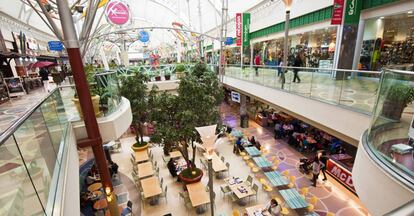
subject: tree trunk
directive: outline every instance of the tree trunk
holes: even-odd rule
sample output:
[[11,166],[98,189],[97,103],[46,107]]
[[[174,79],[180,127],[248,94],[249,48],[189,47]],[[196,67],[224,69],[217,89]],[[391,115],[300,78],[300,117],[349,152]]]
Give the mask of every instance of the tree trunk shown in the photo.
[[192,160],[195,167],[196,162],[195,164],[196,152],[196,146],[194,144],[193,140],[191,140],[191,143],[193,151]]
[[139,142],[143,143],[144,142],[143,137],[143,129],[142,124],[140,121],[138,124],[139,126],[138,131],[140,138],[141,141]]

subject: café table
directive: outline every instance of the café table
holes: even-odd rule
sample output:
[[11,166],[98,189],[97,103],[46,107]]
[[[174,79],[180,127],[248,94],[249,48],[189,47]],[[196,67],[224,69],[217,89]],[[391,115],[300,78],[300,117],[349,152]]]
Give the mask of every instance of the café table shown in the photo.
[[[225,171],[229,170],[228,169],[225,163],[219,158],[215,152],[214,152],[212,156],[212,166],[213,170],[215,173],[219,173]],[[208,158],[207,155],[207,153],[205,153],[203,154],[206,159]],[[219,177],[221,176],[216,176]]]
[[227,183],[226,184],[230,186],[230,185],[234,185],[243,183],[243,180],[241,178],[237,177],[230,177],[223,180]]
[[210,203],[210,199],[209,194],[206,190],[204,185],[200,182],[195,182],[197,183],[187,184],[186,186],[189,196],[192,206],[196,208],[197,213],[200,214],[204,213],[204,209],[202,208],[197,208],[200,207],[202,205],[204,205]]
[[268,161],[267,160],[267,159],[262,156],[260,157],[254,157],[253,159],[257,165],[261,168],[271,167],[273,165]]
[[154,172],[153,167],[151,162],[145,162],[137,165],[138,169],[138,175],[139,179],[145,178],[150,176],[154,175]]
[[281,195],[284,199],[291,209],[296,209],[305,208],[309,205],[306,200],[302,197],[296,189],[289,189],[285,190],[281,190],[279,191]]
[[268,178],[270,182],[273,186],[277,187],[290,184],[289,183],[289,182],[284,176],[280,175],[280,173],[276,171],[271,171],[273,172],[265,172],[266,177]]
[[257,148],[253,146],[254,147],[246,147],[245,149],[248,154],[253,157],[256,156],[260,156],[261,154],[261,153]]
[[268,211],[264,211],[262,210],[266,207],[264,206],[266,205],[261,204],[257,205],[249,207],[246,208],[246,212],[248,216],[270,216],[270,213]]
[[171,158],[177,158],[182,157],[182,155],[180,151],[172,151],[174,152],[170,152],[169,154]]
[[97,201],[93,204],[93,208],[97,210],[97,211],[106,209],[108,205],[107,200],[104,198],[101,199]]
[[146,178],[141,180],[141,184],[143,189],[144,198],[151,198],[150,203],[150,205],[156,205],[158,201],[155,197],[161,194],[162,192],[158,178],[155,176],[151,176],[153,177]]
[[139,163],[144,162],[149,160],[148,152],[145,150],[141,151],[139,151],[135,152],[135,157],[137,162]]
[[102,188],[102,184],[100,183],[95,183],[93,184],[92,184],[87,188],[89,192],[97,191],[98,190]]
[[253,195],[254,195],[254,192],[252,188],[244,182],[242,182],[242,183],[230,185],[229,186],[232,192],[236,195],[239,200],[238,204],[242,206],[246,205],[247,204],[244,200],[244,199]]

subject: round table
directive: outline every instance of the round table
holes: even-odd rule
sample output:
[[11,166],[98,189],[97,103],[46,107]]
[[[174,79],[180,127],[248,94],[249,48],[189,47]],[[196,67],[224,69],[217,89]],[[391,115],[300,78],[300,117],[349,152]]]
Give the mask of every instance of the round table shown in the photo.
[[97,191],[98,190],[102,188],[102,184],[100,183],[95,183],[93,184],[92,184],[87,188],[89,192]]
[[106,199],[104,198],[102,199],[101,199],[95,202],[93,206],[93,208],[97,210],[101,210],[107,208],[108,204]]

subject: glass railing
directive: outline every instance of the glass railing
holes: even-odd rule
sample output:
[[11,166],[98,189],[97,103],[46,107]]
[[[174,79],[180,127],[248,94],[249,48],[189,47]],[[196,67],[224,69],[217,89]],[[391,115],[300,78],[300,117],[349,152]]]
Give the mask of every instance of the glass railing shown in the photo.
[[55,205],[56,192],[58,185],[58,175],[61,168],[62,157],[68,125],[61,93],[58,89],[55,89],[44,99],[32,108],[3,132],[0,138],[0,215],[51,215]]
[[[377,89],[378,88],[380,72],[368,71],[343,70],[337,69],[313,68],[265,66],[246,66],[242,67],[239,65],[225,65],[225,75],[231,77],[259,84],[265,86],[285,91],[291,93],[337,105],[352,109],[360,112],[371,113],[373,108]],[[282,72],[285,71],[285,82],[282,86]],[[294,78],[294,72],[298,72],[299,80]]]
[[373,113],[371,125],[369,129],[365,140],[374,156],[393,172],[397,176],[413,188],[414,188],[414,152],[413,148],[414,144],[414,122],[412,121],[414,117],[414,106],[412,103],[414,100],[414,72],[384,69],[378,91],[378,97],[376,101]]

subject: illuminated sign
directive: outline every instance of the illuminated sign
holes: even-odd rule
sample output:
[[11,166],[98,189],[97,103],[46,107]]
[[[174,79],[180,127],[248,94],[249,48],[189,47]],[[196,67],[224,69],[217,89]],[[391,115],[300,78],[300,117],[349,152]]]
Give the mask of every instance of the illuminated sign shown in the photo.
[[113,0],[107,4],[107,6],[105,10],[105,14],[107,18],[107,19],[111,24],[118,25],[122,25],[127,23],[130,17],[130,14],[128,6],[124,3],[120,1],[116,0]]

